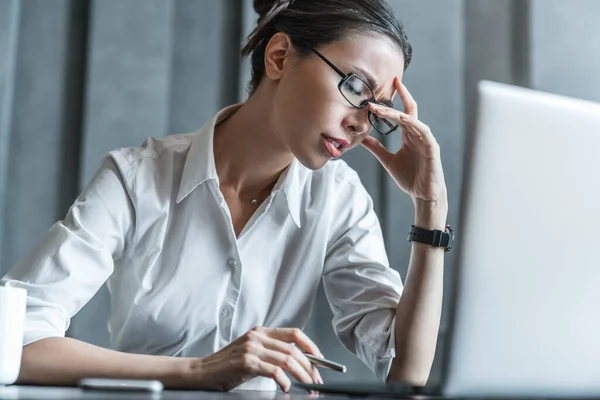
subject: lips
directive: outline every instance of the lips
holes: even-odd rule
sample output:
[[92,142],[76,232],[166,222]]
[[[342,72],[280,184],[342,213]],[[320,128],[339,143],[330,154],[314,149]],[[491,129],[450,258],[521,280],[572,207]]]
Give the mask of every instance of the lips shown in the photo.
[[322,138],[326,148],[329,153],[333,158],[337,158],[341,156],[344,149],[350,146],[350,143],[344,139],[332,137],[322,134]]

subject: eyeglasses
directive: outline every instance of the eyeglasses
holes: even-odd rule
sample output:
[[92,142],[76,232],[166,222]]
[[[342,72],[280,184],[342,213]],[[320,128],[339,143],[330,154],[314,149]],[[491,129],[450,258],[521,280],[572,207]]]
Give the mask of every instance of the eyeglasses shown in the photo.
[[[345,74],[317,50],[314,47],[306,46],[312,51],[333,69],[342,78],[338,85],[338,89],[344,98],[354,107],[358,109],[365,108],[369,103],[382,104],[375,99],[374,93],[370,86],[362,79],[357,75],[353,73]],[[368,119],[373,128],[383,135],[387,135],[396,130],[399,126],[388,119],[382,118],[368,110]]]

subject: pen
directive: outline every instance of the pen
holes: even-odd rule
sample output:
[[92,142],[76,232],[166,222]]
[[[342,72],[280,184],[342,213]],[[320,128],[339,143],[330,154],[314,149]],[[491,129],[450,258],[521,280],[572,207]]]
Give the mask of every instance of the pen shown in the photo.
[[317,357],[311,354],[304,352],[304,354],[310,361],[314,365],[323,367],[331,369],[339,372],[346,373],[346,366],[323,358]]

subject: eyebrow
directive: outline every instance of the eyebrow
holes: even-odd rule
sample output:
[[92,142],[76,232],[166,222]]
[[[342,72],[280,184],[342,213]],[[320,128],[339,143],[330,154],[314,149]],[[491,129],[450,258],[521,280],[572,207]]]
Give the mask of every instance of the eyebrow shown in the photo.
[[[374,77],[374,76],[367,71],[362,68],[352,64],[352,70],[359,73],[364,78],[371,89],[375,92],[381,87],[378,82]],[[387,99],[377,100],[377,101],[389,107],[393,107],[393,102]]]

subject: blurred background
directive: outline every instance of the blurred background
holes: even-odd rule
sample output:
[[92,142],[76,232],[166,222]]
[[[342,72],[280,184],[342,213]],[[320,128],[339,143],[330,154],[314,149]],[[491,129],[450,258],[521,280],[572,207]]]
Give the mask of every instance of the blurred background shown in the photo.
[[[240,44],[254,26],[257,17],[249,0],[0,0],[0,277],[25,255],[55,221],[63,218],[69,206],[99,166],[104,153],[114,148],[141,144],[146,137],[194,131],[222,107],[245,100],[249,73],[248,61],[239,61]],[[403,80],[419,104],[420,119],[430,125],[441,146],[450,200],[449,222],[460,232],[459,215],[463,161],[463,144],[473,122],[476,83],[483,78],[600,102],[600,0],[388,0],[405,26],[414,50],[414,59]],[[374,200],[384,231],[390,263],[405,278],[410,248],[405,236],[413,220],[412,203],[387,176],[374,158],[360,147],[345,157],[358,172]],[[306,333],[316,341],[328,358],[349,365],[345,375],[325,371],[326,381],[376,380],[375,376],[356,358],[341,347],[331,328],[331,312],[322,290]],[[109,302],[105,288],[74,318],[68,336],[108,347],[107,316]],[[448,323],[446,306],[439,337],[438,350],[429,385],[438,384]],[[448,296],[456,254],[447,254],[445,272],[446,292]],[[387,145],[395,150],[400,144],[398,135],[387,139]]]

